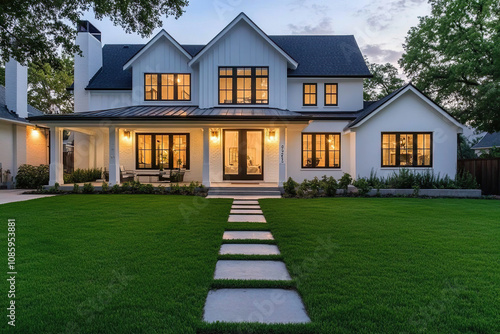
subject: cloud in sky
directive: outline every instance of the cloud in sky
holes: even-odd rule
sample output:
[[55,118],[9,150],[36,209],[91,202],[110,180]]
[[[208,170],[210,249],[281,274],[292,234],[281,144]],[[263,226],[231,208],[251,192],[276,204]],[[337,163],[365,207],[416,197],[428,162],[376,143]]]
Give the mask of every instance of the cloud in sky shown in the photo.
[[373,2],[363,7],[356,12],[358,16],[364,17],[368,26],[372,29],[379,30],[386,30],[396,21],[401,20],[401,14],[406,11],[419,6],[426,2],[428,0],[391,0],[385,3],[379,2]]
[[314,25],[308,24],[306,25],[288,24],[288,27],[292,34],[306,34],[310,35],[321,34],[333,34],[334,32],[332,21],[332,19],[328,17],[323,17],[318,23]]
[[383,46],[379,44],[369,44],[361,47],[363,54],[367,56],[370,62],[381,63],[388,63],[386,62],[396,64],[403,52],[390,49],[383,48]]

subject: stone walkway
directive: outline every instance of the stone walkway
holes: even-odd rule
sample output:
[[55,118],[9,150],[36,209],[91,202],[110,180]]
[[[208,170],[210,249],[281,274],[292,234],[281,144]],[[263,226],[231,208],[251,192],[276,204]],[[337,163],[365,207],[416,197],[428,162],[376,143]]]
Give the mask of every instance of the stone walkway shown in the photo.
[[[244,322],[274,324],[299,323],[306,323],[310,322],[301,299],[297,292],[293,290],[269,288],[225,288],[210,291],[207,297],[203,315],[204,321],[209,323],[220,322],[240,323]],[[227,279],[234,280],[291,281],[291,277],[284,262],[273,260],[264,260],[261,256],[258,260],[247,259],[233,260],[219,260],[216,265],[214,279],[221,280]],[[223,240],[229,240],[233,243],[223,243],[219,252],[220,255],[231,255],[250,256],[254,255],[265,256],[281,255],[277,245],[265,243],[261,240],[271,241],[275,240],[270,232],[264,229],[260,231],[224,231]],[[234,198],[228,220],[229,224],[236,223],[265,224],[267,222],[257,200],[247,200]],[[245,240],[247,243],[234,243],[236,240]]]

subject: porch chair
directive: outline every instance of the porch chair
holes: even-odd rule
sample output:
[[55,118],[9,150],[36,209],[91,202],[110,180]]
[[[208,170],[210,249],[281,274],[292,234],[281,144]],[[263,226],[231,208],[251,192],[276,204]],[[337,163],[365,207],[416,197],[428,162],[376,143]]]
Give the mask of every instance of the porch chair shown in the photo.
[[124,182],[124,181],[128,182],[131,181],[135,181],[135,172],[132,170],[126,170],[125,171],[124,166],[120,166],[120,182]]
[[159,172],[159,182],[171,182],[171,171],[172,170],[168,169]]

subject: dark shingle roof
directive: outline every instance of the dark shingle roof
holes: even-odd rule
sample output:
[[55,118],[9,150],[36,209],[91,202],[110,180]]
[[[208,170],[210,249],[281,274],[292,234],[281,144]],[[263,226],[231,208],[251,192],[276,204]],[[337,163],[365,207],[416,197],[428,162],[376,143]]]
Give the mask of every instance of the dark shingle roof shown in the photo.
[[[354,36],[310,36],[298,35],[284,36],[269,36],[274,42],[300,64],[296,70],[289,70],[288,77],[310,76],[320,77],[324,76],[337,77],[366,77],[371,76]],[[88,83],[87,90],[132,90],[132,71],[124,71],[122,66],[143,48],[145,44],[107,44],[102,48],[103,60],[103,66]],[[205,45],[181,45],[191,56],[195,56]]]
[[297,70],[288,70],[288,76],[292,76],[296,77],[305,76],[362,77],[369,77],[371,74],[365,62],[354,36],[350,35],[327,35],[323,36],[313,35],[283,35],[279,36],[269,36],[273,41],[299,63]]
[[[18,116],[14,113],[9,111],[6,106],[5,95],[5,87],[1,85],[0,86],[0,119],[4,119],[12,121],[25,122],[29,122],[24,118],[22,118]],[[35,108],[30,105],[28,105],[28,116],[31,117],[39,116],[43,115],[43,112]]]
[[488,133],[476,144],[471,148],[473,149],[482,149],[496,147],[500,147],[500,132],[496,132],[494,133]]

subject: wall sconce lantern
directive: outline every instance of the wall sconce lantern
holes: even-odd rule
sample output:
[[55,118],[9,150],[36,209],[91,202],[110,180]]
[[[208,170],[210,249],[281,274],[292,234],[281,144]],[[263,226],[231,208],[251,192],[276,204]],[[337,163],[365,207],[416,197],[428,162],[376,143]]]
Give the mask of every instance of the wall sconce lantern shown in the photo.
[[212,142],[217,143],[219,140],[219,129],[210,129],[210,138]]
[[268,138],[268,141],[272,142],[276,141],[276,130],[272,129],[269,129],[267,134]]
[[130,139],[131,137],[131,131],[128,130],[124,130],[124,134],[125,138]]

